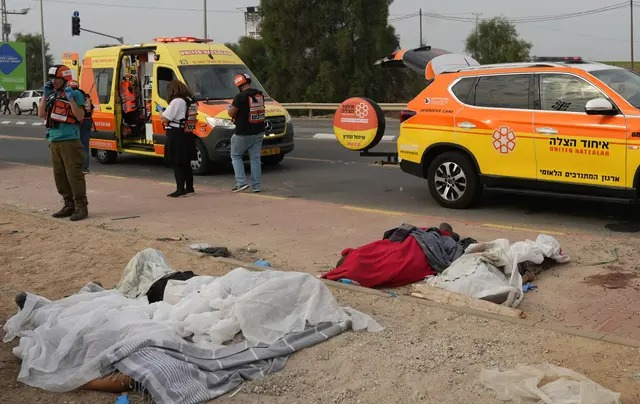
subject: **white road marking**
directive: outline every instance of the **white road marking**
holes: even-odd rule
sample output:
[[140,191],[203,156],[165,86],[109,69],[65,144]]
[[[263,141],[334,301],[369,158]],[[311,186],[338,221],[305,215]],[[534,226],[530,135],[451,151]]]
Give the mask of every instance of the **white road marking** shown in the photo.
[[16,122],[16,125],[24,125],[27,123],[24,121],[20,121]]
[[2,124],[9,124],[12,122],[10,121],[4,121],[0,122]]
[[[336,140],[336,138],[334,134],[324,133],[317,133],[313,135],[314,140],[315,139],[326,140]],[[392,141],[396,141],[398,136],[390,135],[384,135],[381,140],[384,141],[390,142]]]
[[41,122],[35,122],[30,125],[34,126],[41,126],[44,124]]

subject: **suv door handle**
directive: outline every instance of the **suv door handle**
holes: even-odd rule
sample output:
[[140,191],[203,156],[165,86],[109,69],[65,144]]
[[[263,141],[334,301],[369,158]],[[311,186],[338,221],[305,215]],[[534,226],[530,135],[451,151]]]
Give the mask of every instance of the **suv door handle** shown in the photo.
[[465,129],[472,129],[476,127],[473,123],[469,122],[462,122],[458,124],[458,127]]
[[536,132],[542,134],[553,135],[558,133],[559,132],[555,129],[550,127],[543,127],[541,128],[536,128]]

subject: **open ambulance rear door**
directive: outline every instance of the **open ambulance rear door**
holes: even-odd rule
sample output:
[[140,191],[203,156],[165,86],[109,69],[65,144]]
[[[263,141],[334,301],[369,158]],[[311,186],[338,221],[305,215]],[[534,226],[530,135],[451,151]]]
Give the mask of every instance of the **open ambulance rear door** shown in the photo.
[[465,55],[451,53],[445,50],[433,48],[430,45],[421,47],[407,50],[403,49],[399,49],[386,57],[375,62],[374,65],[379,65],[385,67],[407,67],[420,75],[424,75],[427,80],[431,80],[437,75],[445,71],[457,69],[464,67],[477,66],[480,64],[474,59]]

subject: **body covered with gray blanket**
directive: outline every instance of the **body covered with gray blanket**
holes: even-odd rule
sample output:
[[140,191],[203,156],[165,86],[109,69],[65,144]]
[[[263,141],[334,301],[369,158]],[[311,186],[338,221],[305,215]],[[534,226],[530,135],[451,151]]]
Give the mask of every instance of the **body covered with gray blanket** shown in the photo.
[[156,403],[199,403],[219,396],[235,388],[247,379],[258,378],[282,368],[290,354],[328,339],[348,329],[378,331],[382,329],[371,317],[347,308],[341,308],[327,287],[315,277],[304,273],[269,271],[258,273],[239,268],[220,278],[199,276],[186,281],[169,281],[164,296],[170,295],[170,299],[149,305],[145,296],[133,300],[117,290],[104,290],[93,284],[76,294],[57,301],[51,301],[35,295],[28,295],[23,309],[4,325],[5,343],[17,337],[21,339],[13,354],[23,360],[18,380],[28,385],[56,392],[70,391],[118,370],[131,377],[148,391]]

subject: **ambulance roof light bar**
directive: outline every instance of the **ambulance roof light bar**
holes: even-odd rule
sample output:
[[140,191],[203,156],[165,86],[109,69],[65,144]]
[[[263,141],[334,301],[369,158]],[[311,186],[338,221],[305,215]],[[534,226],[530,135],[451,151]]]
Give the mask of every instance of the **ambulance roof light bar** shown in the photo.
[[196,43],[204,43],[213,42],[213,40],[211,39],[207,39],[192,37],[161,37],[157,38],[153,38],[155,42],[166,43],[185,42]]

